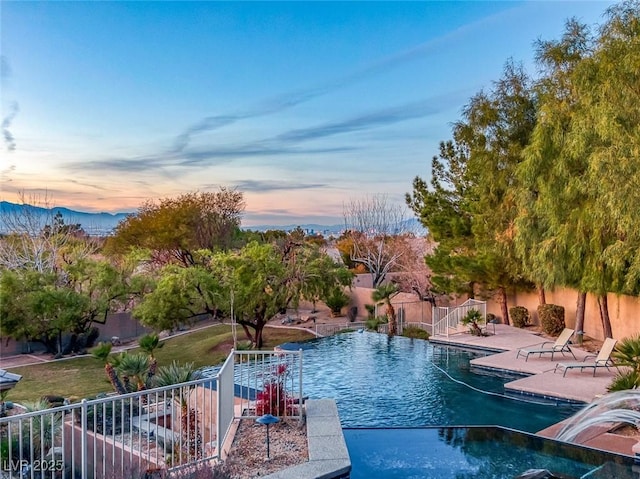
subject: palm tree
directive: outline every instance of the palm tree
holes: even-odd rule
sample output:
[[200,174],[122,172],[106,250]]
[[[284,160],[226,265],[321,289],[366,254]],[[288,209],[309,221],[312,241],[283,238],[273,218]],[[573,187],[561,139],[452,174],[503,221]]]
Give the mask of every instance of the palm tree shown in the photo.
[[[171,393],[173,399],[181,409],[181,428],[183,439],[183,443],[184,455],[179,462],[183,463],[191,460],[200,459],[202,456],[202,435],[198,417],[195,409],[189,407],[189,398],[194,386],[183,386],[180,391],[172,390]],[[193,363],[180,364],[174,360],[170,365],[160,367],[154,380],[156,386],[160,387],[189,382],[200,378],[199,372],[195,370]]]
[[391,302],[391,300],[399,291],[397,286],[392,283],[388,283],[377,287],[372,294],[372,299],[377,303],[384,302],[386,305],[386,315],[388,319],[388,336],[395,336],[397,333],[397,323],[395,310]]
[[163,347],[165,343],[161,343],[158,334],[152,333],[142,336],[139,341],[139,346],[141,350],[148,354],[151,360],[148,371],[147,376],[147,380],[151,380],[155,374],[157,369],[157,359],[155,358],[154,351]]
[[640,387],[640,335],[637,335],[625,338],[618,342],[612,356],[617,366],[622,366],[627,367],[620,370],[618,374],[608,389],[610,392],[615,391],[635,388]]
[[116,368],[122,375],[134,380],[136,384],[136,390],[139,391],[146,389],[147,381],[151,362],[150,357],[142,353],[134,354],[123,353],[119,358],[118,363]]
[[110,356],[112,345],[111,343],[101,342],[91,350],[92,356],[104,362],[105,372],[115,391],[119,394],[126,394],[127,390],[123,385],[119,378],[112,362],[114,358]]

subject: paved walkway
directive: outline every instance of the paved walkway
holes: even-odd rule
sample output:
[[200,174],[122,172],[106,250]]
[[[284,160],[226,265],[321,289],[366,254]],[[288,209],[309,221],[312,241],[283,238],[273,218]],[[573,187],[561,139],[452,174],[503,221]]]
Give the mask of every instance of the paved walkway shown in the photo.
[[[494,335],[491,326],[489,330],[491,334],[487,336],[474,336],[468,333],[459,333],[444,337],[432,337],[431,341],[460,346],[495,350],[496,354],[470,361],[473,367],[507,371],[529,375],[504,385],[507,391],[589,403],[599,396],[606,394],[608,386],[617,372],[614,367],[609,371],[605,368],[598,368],[594,378],[591,368],[581,372],[577,369],[570,369],[563,378],[562,372],[554,373],[556,363],[564,361],[575,361],[571,354],[555,354],[552,361],[550,353],[540,357],[531,354],[527,360],[522,356],[516,358],[518,349],[538,344],[548,339],[530,331],[505,325],[497,324]],[[572,344],[571,348],[579,361],[590,353]]]
[[[610,372],[605,368],[598,368],[594,378],[592,370],[580,371],[576,369],[570,369],[563,378],[563,373],[554,373],[555,365],[563,360],[574,361],[571,355],[554,355],[553,361],[549,354],[538,357],[530,354],[528,361],[522,356],[516,358],[518,349],[529,346],[538,345],[548,339],[529,331],[505,325],[496,325],[495,333],[485,337],[473,336],[467,333],[459,333],[444,337],[432,337],[430,341],[459,346],[495,350],[495,354],[470,361],[473,367],[515,372],[529,375],[520,379],[505,384],[505,391],[589,403],[598,397],[607,393],[607,388],[618,371],[613,367]],[[592,427],[580,437],[579,443],[586,446],[627,455],[633,455],[632,448],[638,441],[638,437],[634,435],[628,436],[610,433],[616,426],[612,422]],[[554,438],[566,421],[562,421],[538,432],[541,436]],[[571,348],[578,361],[591,353],[572,345]]]

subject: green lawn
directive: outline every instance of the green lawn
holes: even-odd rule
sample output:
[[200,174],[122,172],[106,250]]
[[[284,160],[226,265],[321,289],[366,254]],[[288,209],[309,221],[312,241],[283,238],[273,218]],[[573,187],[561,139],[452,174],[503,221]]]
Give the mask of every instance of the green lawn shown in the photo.
[[[81,357],[15,368],[10,371],[24,376],[15,388],[9,393],[7,400],[20,402],[37,400],[44,395],[53,395],[66,397],[74,400],[94,396],[98,393],[112,391],[111,385],[105,376],[103,363],[91,357]],[[197,367],[220,364],[227,356],[232,344],[231,326],[225,325],[217,325],[163,341],[166,345],[155,353],[160,366],[175,360],[181,363],[192,362]],[[264,333],[265,349],[270,349],[279,344],[290,341],[298,341],[312,338],[313,334],[298,330],[266,328]],[[238,341],[244,340],[244,333],[238,330]],[[137,352],[136,348],[130,352]]]

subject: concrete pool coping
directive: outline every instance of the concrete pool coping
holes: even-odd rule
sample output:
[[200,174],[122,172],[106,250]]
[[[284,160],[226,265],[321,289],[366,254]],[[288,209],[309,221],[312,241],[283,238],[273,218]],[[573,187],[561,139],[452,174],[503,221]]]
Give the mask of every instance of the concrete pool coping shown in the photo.
[[[472,367],[515,373],[523,377],[505,384],[505,390],[511,393],[583,403],[589,403],[598,397],[607,393],[607,388],[617,372],[616,368],[598,368],[594,378],[591,370],[580,371],[576,369],[568,371],[566,375],[553,372],[557,363],[565,361],[575,361],[571,355],[555,354],[552,361],[549,354],[539,357],[532,354],[527,361],[522,357],[516,359],[517,349],[542,343],[546,338],[529,331],[501,324],[496,324],[496,333],[489,336],[474,336],[466,332],[452,334],[448,337],[440,336],[429,338],[432,343],[485,350],[495,353],[488,356],[471,360]],[[572,348],[579,362],[590,353],[572,344]]]
[[335,400],[331,399],[318,399],[316,400],[307,400],[305,404],[306,422],[309,458],[307,462],[264,476],[264,479],[329,479],[348,478],[351,471],[351,462],[342,429]]

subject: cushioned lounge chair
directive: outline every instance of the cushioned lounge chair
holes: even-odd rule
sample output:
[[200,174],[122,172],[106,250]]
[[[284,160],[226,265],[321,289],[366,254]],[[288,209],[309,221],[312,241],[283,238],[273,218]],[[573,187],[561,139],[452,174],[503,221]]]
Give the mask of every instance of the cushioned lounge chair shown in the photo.
[[564,369],[563,378],[566,374],[567,370],[577,368],[582,372],[583,369],[589,368],[593,368],[593,376],[595,376],[597,367],[606,367],[609,371],[609,366],[613,366],[613,363],[611,359],[611,355],[615,347],[617,340],[610,338],[606,338],[598,354],[596,355],[589,355],[585,357],[583,361],[570,362],[566,363],[558,363],[553,372]]
[[548,341],[541,344],[519,349],[516,357],[517,359],[520,355],[525,356],[525,361],[527,361],[530,354],[538,354],[540,358],[544,354],[551,354],[551,359],[552,361],[555,353],[562,353],[569,352],[576,359],[577,359],[574,354],[569,345],[570,339],[574,332],[574,329],[565,328],[558,337],[555,342]]

